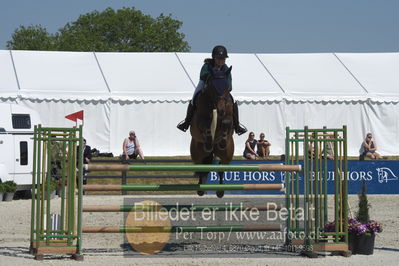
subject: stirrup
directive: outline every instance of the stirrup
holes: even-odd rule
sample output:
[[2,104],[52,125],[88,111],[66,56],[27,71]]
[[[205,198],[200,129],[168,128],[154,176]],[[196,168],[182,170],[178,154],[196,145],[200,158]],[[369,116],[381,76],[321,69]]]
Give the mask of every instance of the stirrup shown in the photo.
[[247,132],[248,131],[246,127],[240,124],[239,124],[235,130],[238,135],[241,135]]
[[189,124],[185,121],[187,120],[182,120],[177,126],[177,128],[184,132],[186,132],[189,127]]

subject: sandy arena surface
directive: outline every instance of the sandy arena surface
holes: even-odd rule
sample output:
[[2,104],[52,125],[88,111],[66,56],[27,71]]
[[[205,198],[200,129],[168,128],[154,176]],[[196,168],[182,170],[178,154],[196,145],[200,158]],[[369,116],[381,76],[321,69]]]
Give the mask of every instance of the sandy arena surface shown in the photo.
[[[212,256],[195,258],[191,257],[180,258],[172,255],[160,258],[154,257],[149,258],[141,254],[131,257],[125,257],[123,239],[120,234],[84,234],[83,238],[85,251],[84,252],[84,262],[78,262],[65,257],[47,257],[42,261],[35,261],[29,253],[30,215],[31,201],[24,199],[7,202],[0,202],[0,265],[75,265],[79,264],[100,266],[105,265],[244,265],[285,265],[289,264],[297,266],[304,265],[399,265],[399,195],[368,195],[369,201],[372,206],[371,211],[371,218],[383,223],[384,231],[376,236],[374,255],[369,256],[363,255],[353,255],[349,258],[328,255],[313,259],[296,256],[253,258],[249,256],[242,258],[235,258],[227,256],[221,258],[216,255]],[[84,225],[123,225],[123,213],[84,213]],[[118,205],[123,204],[123,196],[84,196],[84,205],[105,204],[103,205]],[[352,211],[356,212],[357,200],[357,195],[351,195],[349,199]],[[186,195],[182,197],[194,200],[199,197]],[[54,198],[55,202],[60,200]]]

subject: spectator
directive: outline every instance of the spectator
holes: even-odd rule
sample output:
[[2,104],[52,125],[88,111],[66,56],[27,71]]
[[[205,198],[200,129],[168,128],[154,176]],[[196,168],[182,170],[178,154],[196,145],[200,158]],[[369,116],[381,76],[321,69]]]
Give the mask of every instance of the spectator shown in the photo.
[[[88,145],[86,145],[86,139],[83,139],[83,164],[89,164],[92,158],[92,156],[91,147]],[[79,152],[79,148],[78,146],[78,150]]]
[[269,158],[270,153],[270,149],[271,143],[264,139],[266,134],[262,133],[260,134],[260,138],[257,143],[257,154],[258,156],[263,158],[264,160],[268,160]]
[[[326,157],[329,160],[334,160],[334,143],[332,141],[328,141],[325,143]],[[322,152],[322,156],[324,156],[324,149]],[[329,136],[329,138],[334,138],[331,136]]]
[[137,156],[141,156],[139,157],[144,160],[144,156],[142,151],[137,137],[135,133],[132,129],[129,133],[129,137],[124,140],[123,145],[123,151],[122,158],[125,160],[133,159],[137,159]]
[[[312,160],[315,159],[315,152],[314,141],[309,141],[308,144],[308,158]],[[314,131],[311,135],[311,139],[315,139],[315,134]]]
[[377,146],[376,142],[372,140],[372,135],[371,133],[367,133],[366,137],[362,144],[364,151],[363,155],[368,157],[372,159],[382,159],[381,155],[380,154],[376,152],[377,148]]
[[61,162],[63,155],[62,147],[60,142],[55,140],[56,136],[55,135],[51,135],[50,137],[51,139],[49,143],[49,149],[51,149],[51,175],[54,180],[56,180],[60,179],[61,171],[62,165],[61,167]]
[[243,153],[244,158],[251,160],[256,160],[257,155],[255,152],[255,147],[257,143],[257,140],[253,138],[255,136],[253,132],[251,132],[250,131],[249,136],[245,143],[245,149]]

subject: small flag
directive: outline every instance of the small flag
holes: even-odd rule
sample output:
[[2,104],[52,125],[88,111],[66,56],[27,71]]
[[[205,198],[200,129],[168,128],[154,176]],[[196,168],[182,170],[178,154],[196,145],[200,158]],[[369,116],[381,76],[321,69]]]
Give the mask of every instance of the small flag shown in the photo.
[[77,112],[76,112],[68,115],[64,117],[67,119],[71,120],[75,122],[77,122],[77,118],[78,119],[83,121],[84,120],[83,116],[84,118],[84,111],[82,110]]

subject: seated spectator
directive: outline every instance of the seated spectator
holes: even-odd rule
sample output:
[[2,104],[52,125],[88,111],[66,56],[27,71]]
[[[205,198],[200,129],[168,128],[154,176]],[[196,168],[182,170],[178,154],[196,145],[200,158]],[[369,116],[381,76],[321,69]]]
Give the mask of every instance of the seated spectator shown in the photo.
[[144,156],[142,151],[137,137],[134,131],[132,129],[129,133],[129,137],[124,140],[123,145],[123,151],[122,158],[126,160],[133,159],[137,159],[137,156],[141,156],[139,157],[144,160]]
[[271,143],[264,139],[265,138],[265,134],[263,133],[260,134],[260,138],[257,142],[257,155],[265,160],[268,160],[270,153],[270,149]]
[[251,132],[250,131],[249,136],[245,143],[245,149],[243,153],[244,158],[251,160],[256,160],[257,155],[255,152],[255,147],[257,143],[257,140],[253,138],[255,136],[253,132]]
[[88,145],[86,145],[86,139],[83,139],[83,164],[89,164],[92,158],[92,156],[91,147]]
[[51,167],[51,175],[54,180],[59,180],[61,176],[61,170],[62,166],[61,163],[63,156],[63,152],[62,145],[59,141],[55,141],[56,137],[55,135],[51,135],[51,140],[49,143],[49,147],[47,148],[51,149],[51,155],[50,159]]
[[[308,142],[308,158],[312,160],[316,159],[315,158],[315,155],[316,153],[314,145],[314,141],[309,140],[311,141]],[[313,132],[310,137],[312,139],[315,139],[315,133]]]
[[364,151],[363,155],[364,155],[372,159],[382,159],[381,155],[380,154],[376,152],[377,148],[376,142],[372,140],[372,135],[371,133],[367,133],[366,137],[362,144]]
[[[325,143],[326,156],[327,160],[334,160],[334,143],[331,141],[329,141]],[[324,151],[323,149],[322,153],[323,159],[324,157]],[[334,138],[331,136],[329,136],[329,138]]]

